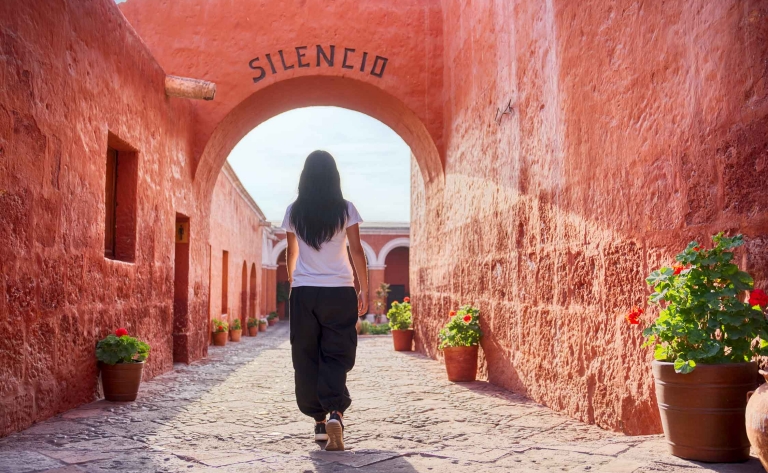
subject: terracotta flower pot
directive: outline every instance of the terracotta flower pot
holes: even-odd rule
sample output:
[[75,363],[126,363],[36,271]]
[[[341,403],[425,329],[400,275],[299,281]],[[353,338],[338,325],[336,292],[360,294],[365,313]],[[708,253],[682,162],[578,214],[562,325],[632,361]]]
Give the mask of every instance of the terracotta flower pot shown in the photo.
[[106,400],[117,402],[124,402],[133,401],[136,399],[140,384],[145,363],[119,363],[114,365],[110,365],[100,362],[102,386]]
[[242,333],[242,329],[232,329],[234,330],[230,330],[230,335],[232,343],[233,342],[239,342],[241,338]]
[[478,346],[471,346],[469,347],[447,347],[443,349],[445,358],[445,365],[449,381],[456,382],[470,382],[476,380],[478,350]]
[[252,327],[248,327],[248,332],[249,336],[253,337],[257,336],[259,329],[258,331],[258,326],[250,326]]
[[412,329],[399,330],[393,329],[391,331],[393,339],[394,349],[396,351],[411,351],[414,333]]
[[259,324],[258,329],[261,332],[266,332],[267,330],[267,324]]
[[[747,396],[748,400],[746,408],[746,427],[747,435],[752,446],[757,452],[764,469],[768,470],[768,384],[763,384],[754,392],[750,391]],[[768,381],[768,372],[761,370],[758,372]]]
[[268,324],[269,326],[273,326],[277,323],[278,319],[276,318],[272,318],[274,319],[268,319]]
[[671,454],[685,459],[708,462],[741,462],[749,459],[750,447],[744,420],[748,392],[756,387],[756,363],[737,363],[713,365],[697,365],[694,371],[688,374],[675,373],[673,363],[654,361],[652,366],[656,389],[656,395],[664,431]]
[[227,342],[228,336],[228,332],[214,332],[212,336],[214,346],[225,346]]

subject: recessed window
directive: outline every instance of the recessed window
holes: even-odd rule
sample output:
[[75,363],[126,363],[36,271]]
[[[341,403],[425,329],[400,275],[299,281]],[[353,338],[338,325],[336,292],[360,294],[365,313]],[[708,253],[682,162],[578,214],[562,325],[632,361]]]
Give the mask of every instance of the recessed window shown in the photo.
[[106,258],[130,262],[135,260],[137,212],[138,157],[136,150],[131,147],[110,132],[106,154],[105,179],[105,226],[104,253]]

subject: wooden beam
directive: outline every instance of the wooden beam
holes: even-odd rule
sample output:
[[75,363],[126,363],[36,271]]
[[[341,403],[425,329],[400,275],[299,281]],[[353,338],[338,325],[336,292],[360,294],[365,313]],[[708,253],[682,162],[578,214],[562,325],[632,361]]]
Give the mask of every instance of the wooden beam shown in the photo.
[[213,100],[216,90],[216,84],[212,82],[196,79],[167,75],[165,79],[165,87],[166,95],[176,97],[194,99]]

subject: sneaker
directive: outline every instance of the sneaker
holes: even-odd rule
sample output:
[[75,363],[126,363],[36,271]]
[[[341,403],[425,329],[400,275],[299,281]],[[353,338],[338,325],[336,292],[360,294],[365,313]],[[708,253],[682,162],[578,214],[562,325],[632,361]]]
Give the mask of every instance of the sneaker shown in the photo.
[[325,449],[327,451],[343,451],[344,449],[343,435],[344,427],[340,417],[338,413],[335,412],[331,414],[325,426],[327,433],[328,443]]
[[328,435],[326,431],[326,423],[315,423],[314,437],[316,442],[322,442],[328,440]]

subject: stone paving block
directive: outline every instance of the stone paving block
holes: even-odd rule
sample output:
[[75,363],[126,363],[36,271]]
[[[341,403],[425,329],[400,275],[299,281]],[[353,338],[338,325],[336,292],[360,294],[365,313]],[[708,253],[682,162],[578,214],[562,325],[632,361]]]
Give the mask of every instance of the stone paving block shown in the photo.
[[632,473],[646,465],[642,462],[633,460],[621,459],[614,459],[597,470],[597,471],[601,472],[612,473]]
[[87,450],[60,449],[58,450],[40,450],[39,452],[47,456],[61,461],[67,464],[76,464],[85,463],[96,460],[101,460],[110,458],[114,456],[114,453],[108,452],[99,452]]
[[310,458],[329,463],[336,463],[357,468],[370,465],[401,456],[400,453],[390,451],[372,450],[358,450],[354,451],[334,452],[321,451],[312,453]]
[[61,415],[61,418],[66,419],[80,419],[94,417],[99,417],[103,416],[103,410],[98,408],[92,408],[86,409],[82,408],[66,412]]
[[242,463],[246,463],[265,458],[270,453],[255,451],[226,451],[222,450],[214,451],[200,451],[195,450],[191,451],[177,451],[173,454],[183,460],[192,461],[213,467],[227,466]]
[[193,432],[208,435],[215,435],[226,436],[234,434],[240,434],[254,431],[254,428],[232,423],[218,421],[218,422],[204,424],[186,425],[178,428],[179,430],[187,432]]
[[592,454],[616,456],[628,450],[633,445],[625,444],[608,444],[593,451]]
[[134,440],[122,437],[108,437],[89,440],[74,442],[63,445],[59,448],[99,452],[107,452],[129,450],[144,449],[148,447],[145,444]]
[[511,426],[520,427],[527,427],[545,430],[550,429],[556,426],[564,423],[568,421],[568,419],[558,415],[552,414],[533,414],[522,416],[508,424]]
[[82,473],[88,471],[76,465],[68,465],[58,468],[45,470],[45,473]]
[[459,460],[477,462],[481,463],[494,462],[511,452],[509,450],[501,449],[471,448],[455,449],[432,450],[420,453],[423,456],[432,456],[442,458],[450,458]]
[[23,473],[58,468],[66,465],[61,462],[35,451],[23,450],[16,450],[12,451],[0,451],[0,472],[6,472]]

